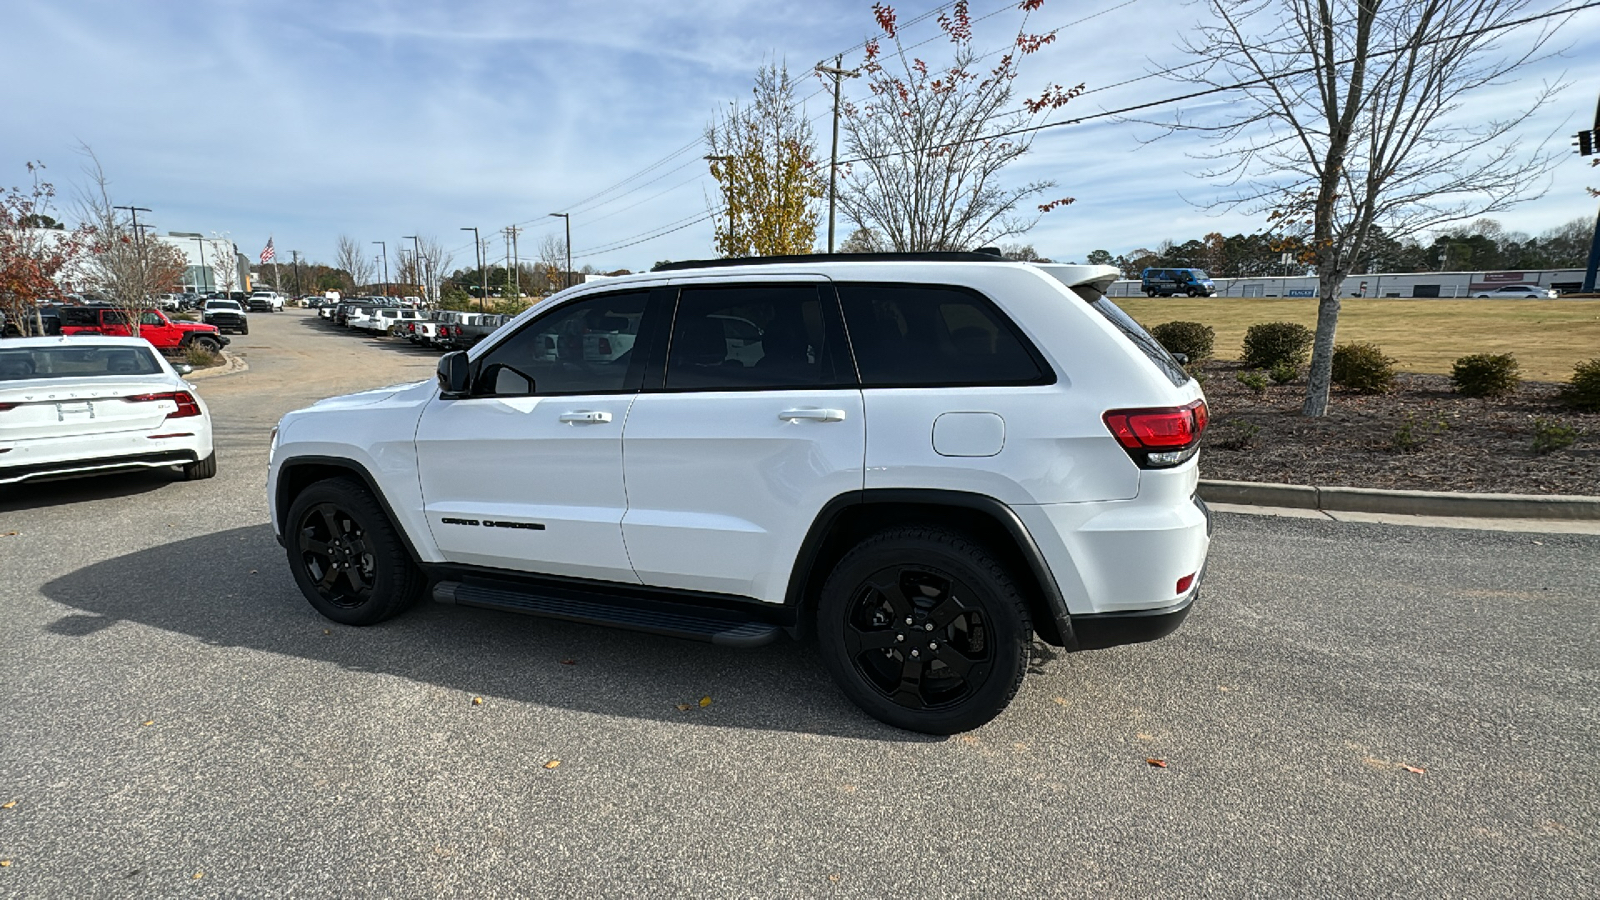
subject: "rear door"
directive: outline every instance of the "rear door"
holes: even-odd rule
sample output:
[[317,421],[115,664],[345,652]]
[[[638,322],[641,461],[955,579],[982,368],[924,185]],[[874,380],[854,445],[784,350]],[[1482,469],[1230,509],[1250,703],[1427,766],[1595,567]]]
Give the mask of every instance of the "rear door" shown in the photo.
[[645,584],[783,601],[791,564],[817,511],[837,495],[862,488],[865,439],[862,399],[844,342],[835,298],[824,280],[794,283],[685,287],[679,293],[664,370],[653,364],[623,432],[629,507],[622,528],[633,567]]

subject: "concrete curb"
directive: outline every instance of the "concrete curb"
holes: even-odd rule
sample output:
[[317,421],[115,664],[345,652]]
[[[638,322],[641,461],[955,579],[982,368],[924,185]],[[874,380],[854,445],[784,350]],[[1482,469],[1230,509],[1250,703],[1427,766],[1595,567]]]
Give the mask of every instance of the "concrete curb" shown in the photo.
[[225,360],[225,365],[195,371],[185,377],[188,381],[200,380],[242,373],[249,371],[249,366],[245,359],[230,354],[225,350],[221,352]]
[[1600,520],[1600,497],[1590,496],[1464,493],[1311,486],[1231,481],[1201,480],[1198,494],[1208,502],[1241,505],[1331,511],[1457,517],[1583,520]]

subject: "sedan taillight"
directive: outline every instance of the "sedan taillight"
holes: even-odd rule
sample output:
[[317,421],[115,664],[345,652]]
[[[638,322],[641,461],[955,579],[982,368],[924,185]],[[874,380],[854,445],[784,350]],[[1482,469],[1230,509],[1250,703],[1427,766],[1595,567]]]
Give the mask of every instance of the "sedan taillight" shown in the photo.
[[137,395],[121,398],[127,402],[156,402],[166,400],[176,402],[178,409],[174,412],[168,414],[167,419],[191,417],[200,415],[200,408],[194,396],[186,391]]
[[1197,453],[1200,438],[1208,421],[1207,407],[1202,399],[1181,407],[1115,410],[1106,412],[1102,418],[1112,434],[1141,468],[1158,468],[1176,466],[1190,459]]

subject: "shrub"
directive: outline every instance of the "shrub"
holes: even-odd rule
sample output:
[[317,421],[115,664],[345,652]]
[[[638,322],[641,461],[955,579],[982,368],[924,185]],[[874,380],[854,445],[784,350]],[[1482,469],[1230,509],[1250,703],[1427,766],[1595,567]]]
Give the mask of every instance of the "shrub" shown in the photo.
[[1229,421],[1219,430],[1219,434],[1211,440],[1214,446],[1220,449],[1239,451],[1249,449],[1254,445],[1256,437],[1260,431],[1260,427],[1253,423],[1245,421]]
[[185,352],[185,361],[196,369],[214,366],[221,363],[222,357],[195,342],[190,342],[187,346]]
[[1456,391],[1464,396],[1494,398],[1506,396],[1514,392],[1520,380],[1518,375],[1519,365],[1512,353],[1500,354],[1477,354],[1461,357],[1453,363],[1451,379]]
[[1280,361],[1269,370],[1268,376],[1273,383],[1283,385],[1291,383],[1299,377],[1299,367],[1286,361]]
[[1360,394],[1378,394],[1387,393],[1393,389],[1396,377],[1394,368],[1395,360],[1386,356],[1377,345],[1370,343],[1347,343],[1335,347],[1331,363],[1331,379],[1333,384]]
[[1534,433],[1532,448],[1534,452],[1541,455],[1570,447],[1575,443],[1577,436],[1576,430],[1559,422],[1548,421],[1540,418],[1534,421]]
[[1239,372],[1236,376],[1237,381],[1254,392],[1259,396],[1264,396],[1268,385],[1266,377],[1259,372]]
[[1150,329],[1151,333],[1169,353],[1184,354],[1190,363],[1195,363],[1210,357],[1213,351],[1215,333],[1213,328],[1197,322],[1175,321],[1157,325]]
[[1405,421],[1395,432],[1390,441],[1391,448],[1401,452],[1414,452],[1426,444],[1430,433],[1435,434],[1448,430],[1449,425],[1442,415],[1431,422],[1418,422],[1413,415],[1408,413]]
[[1564,403],[1579,410],[1591,412],[1600,412],[1600,357],[1576,365],[1572,380],[1561,391],[1560,398]]
[[1296,323],[1282,322],[1252,324],[1246,332],[1243,347],[1243,360],[1246,365],[1257,368],[1270,369],[1282,362],[1298,367],[1306,361],[1314,336],[1312,330]]

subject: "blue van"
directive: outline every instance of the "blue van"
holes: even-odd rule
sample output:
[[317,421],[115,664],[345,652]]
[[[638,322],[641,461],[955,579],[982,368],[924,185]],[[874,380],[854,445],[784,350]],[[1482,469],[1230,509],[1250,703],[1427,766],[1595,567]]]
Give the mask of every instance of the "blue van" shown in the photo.
[[1214,296],[1216,292],[1215,286],[1209,275],[1203,269],[1189,268],[1146,268],[1141,272],[1142,291],[1148,297],[1160,296],[1165,297],[1182,294],[1192,297],[1207,296]]

